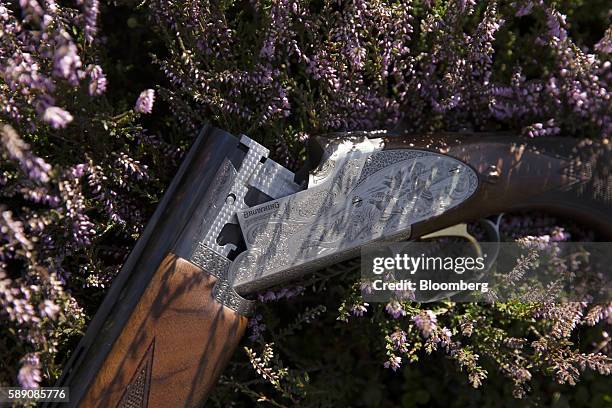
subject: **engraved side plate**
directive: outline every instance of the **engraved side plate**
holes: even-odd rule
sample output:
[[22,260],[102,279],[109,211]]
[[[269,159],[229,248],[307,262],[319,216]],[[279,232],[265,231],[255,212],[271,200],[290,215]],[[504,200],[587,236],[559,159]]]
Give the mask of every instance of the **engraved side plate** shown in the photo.
[[412,224],[438,215],[464,202],[477,190],[478,180],[475,171],[465,164],[453,158],[432,152],[419,150],[381,150],[361,149],[359,145],[348,154],[331,155],[321,166],[311,179],[322,179],[307,190],[238,212],[238,218],[248,249],[237,257],[231,267],[230,276],[238,293],[247,293],[269,286],[272,282],[279,284],[302,274],[357,255],[361,246],[379,240],[409,239]]

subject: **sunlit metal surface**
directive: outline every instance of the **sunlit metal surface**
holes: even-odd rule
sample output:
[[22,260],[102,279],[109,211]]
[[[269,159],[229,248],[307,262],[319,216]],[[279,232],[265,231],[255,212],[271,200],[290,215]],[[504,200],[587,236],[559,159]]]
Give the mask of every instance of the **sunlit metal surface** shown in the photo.
[[356,254],[361,246],[379,239],[406,238],[410,236],[410,225],[437,215],[467,200],[477,190],[478,178],[473,169],[456,159],[429,151],[408,149],[382,151],[381,139],[336,140],[328,147],[327,156],[311,175],[308,189],[289,196],[240,211],[238,219],[248,249],[236,258],[230,269],[230,278],[239,292],[249,292],[273,283],[279,284],[298,275],[328,265]]

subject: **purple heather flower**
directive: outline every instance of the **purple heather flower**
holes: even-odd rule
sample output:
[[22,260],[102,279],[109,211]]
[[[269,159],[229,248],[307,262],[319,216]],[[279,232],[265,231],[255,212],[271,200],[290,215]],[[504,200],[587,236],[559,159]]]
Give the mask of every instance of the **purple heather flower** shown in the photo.
[[[521,4],[515,14],[518,17],[524,16],[529,14],[531,13],[534,6],[534,4],[530,1],[525,4]],[[513,3],[514,6],[516,6],[516,3]]]
[[40,66],[31,54],[27,52],[18,52],[7,60],[5,64],[0,69],[3,73],[4,79],[11,90],[18,91],[23,95],[31,95],[36,90],[41,92],[43,96],[47,96],[46,93],[52,92],[55,87],[52,81],[40,72]]
[[94,41],[95,34],[97,33],[97,20],[99,12],[99,0],[84,0],[84,11],[85,27],[84,32],[86,40],[90,43]]
[[0,130],[0,144],[7,152],[10,159],[17,161],[22,169],[28,176],[32,180],[44,183],[50,181],[49,173],[52,167],[42,159],[36,156],[29,151],[29,145],[22,140],[12,127],[5,125]]
[[262,338],[262,334],[266,329],[266,325],[260,322],[264,319],[262,315],[258,314],[248,321],[248,326],[251,331],[249,338],[252,341],[256,341]]
[[437,318],[433,311],[429,310],[425,310],[412,317],[412,319],[416,327],[420,330],[422,335],[426,338],[430,336],[432,332],[436,329]]
[[436,0],[423,0],[423,4],[426,8],[430,8],[434,5],[435,1]]
[[369,304],[364,302],[363,304],[354,305],[351,309],[351,312],[354,316],[361,317],[367,312],[367,308]]
[[289,289],[287,288],[281,288],[279,292],[277,294],[277,299],[286,298],[288,293],[289,293]]
[[402,352],[406,352],[407,346],[408,348],[407,339],[407,333],[402,330],[398,330],[390,335],[390,338],[393,346],[395,350]]
[[406,312],[401,304],[401,303],[396,300],[392,300],[386,305],[385,309],[387,313],[391,315],[394,319],[397,319],[406,315]]
[[373,292],[372,282],[368,281],[362,281],[360,284],[360,288],[363,294],[369,295],[370,294]]
[[510,366],[509,370],[512,377],[521,382],[529,381],[532,377],[531,373],[526,369],[522,367],[513,365],[510,365]]
[[89,245],[91,241],[91,237],[95,232],[95,226],[84,212],[86,208],[85,205],[85,199],[82,193],[79,179],[74,178],[60,182],[60,191],[65,204],[67,218],[67,222],[71,228],[65,231],[66,236],[71,238],[74,243],[78,246],[84,246]]
[[5,6],[0,4],[0,19],[4,20],[2,21],[7,21],[10,19],[10,15],[9,11]]
[[136,112],[145,113],[151,113],[153,106],[155,97],[155,93],[153,89],[148,89],[143,91],[142,91],[137,100],[134,108]]
[[551,119],[544,123],[536,123],[532,125],[525,128],[523,132],[530,137],[551,136],[556,135],[560,133],[560,128],[555,125],[555,119]]
[[107,80],[105,75],[102,69],[99,65],[90,65],[89,71],[90,81],[88,89],[91,96],[103,94],[106,90],[107,86]]
[[436,340],[440,342],[443,346],[448,346],[451,342],[452,332],[446,327],[445,327],[441,329],[436,338]]
[[72,177],[77,178],[84,176],[88,168],[88,166],[86,163],[82,163],[72,167],[71,172]]
[[82,63],[77,51],[77,47],[72,41],[67,33],[62,33],[60,36],[62,40],[57,42],[64,43],[56,49],[54,57],[54,75],[67,79],[74,86],[78,85],[79,80],[82,75],[81,69]]
[[603,53],[608,54],[612,53],[612,26],[610,26],[606,31],[604,37],[595,45],[595,49],[600,52]]
[[8,239],[9,243],[17,242],[27,250],[33,249],[33,245],[26,233],[22,222],[14,219],[11,211],[6,210],[0,213],[0,233],[2,233],[4,237],[3,239]]
[[562,41],[567,38],[567,33],[564,27],[566,23],[566,16],[562,14],[555,10],[548,10],[548,18],[547,23],[549,31],[549,35],[553,37],[557,38]]
[[89,221],[89,217],[84,214],[78,214],[73,217],[72,226],[72,233],[71,237],[78,246],[88,246],[91,242],[90,236],[95,233],[94,224]]
[[266,292],[258,295],[258,299],[262,302],[267,302],[276,300],[276,295],[274,291],[268,291]]
[[475,5],[476,4],[476,0],[459,0],[458,2],[460,10],[465,12],[466,11],[470,11]]
[[24,197],[25,198],[41,204],[46,204],[52,207],[56,207],[60,204],[61,200],[58,196],[49,194],[49,190],[44,187],[36,187],[33,186],[29,187],[24,187],[21,191]]
[[121,168],[125,170],[123,177],[120,182],[121,186],[129,189],[129,185],[127,184],[127,180],[131,177],[137,180],[144,180],[148,179],[147,171],[148,167],[142,164],[137,160],[135,160],[128,156],[127,154],[122,152],[116,160],[116,164],[117,168]]
[[73,116],[65,110],[56,106],[51,106],[46,108],[43,115],[43,120],[48,123],[52,127],[56,129],[60,128],[64,128],[73,120]]
[[556,242],[566,241],[570,239],[571,235],[567,232],[566,232],[564,228],[560,227],[557,227],[553,229],[553,230],[550,237],[551,241]]
[[38,1],[36,0],[19,0],[20,6],[23,12],[26,17],[26,21],[30,16],[35,16],[39,17],[43,15],[43,10]]
[[460,325],[461,333],[465,336],[469,337],[473,334],[474,328],[474,321],[466,320],[464,320]]
[[303,143],[307,142],[309,140],[310,136],[308,133],[304,132],[300,132],[296,135],[298,140]]
[[385,368],[390,368],[394,371],[395,371],[399,368],[400,368],[402,360],[401,357],[393,355],[389,357],[388,361],[385,362],[384,365]]
[[301,286],[296,286],[292,288],[281,288],[278,292],[270,291],[258,295],[258,299],[262,302],[268,302],[283,299],[289,299],[298,295],[302,293],[306,289]]
[[21,367],[18,373],[17,379],[20,386],[24,388],[37,388],[42,379],[40,368],[40,360],[37,354],[30,353],[26,355],[21,361]]
[[45,299],[41,305],[39,305],[39,308],[42,316],[45,316],[51,319],[55,319],[60,310],[60,308],[57,304],[50,300],[46,299]]
[[[591,309],[583,319],[583,324],[588,324],[586,325],[592,326],[596,325],[598,322],[607,320],[607,324],[612,323],[612,301],[606,304],[596,305],[591,308]],[[602,334],[605,338],[609,337],[608,332],[603,332]]]

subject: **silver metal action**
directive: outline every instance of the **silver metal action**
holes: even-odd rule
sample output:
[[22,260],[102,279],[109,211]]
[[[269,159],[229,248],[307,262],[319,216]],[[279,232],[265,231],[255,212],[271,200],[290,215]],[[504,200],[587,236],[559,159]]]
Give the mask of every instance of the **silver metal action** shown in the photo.
[[477,189],[478,179],[474,170],[456,159],[436,153],[422,150],[382,150],[382,140],[361,136],[336,140],[327,146],[323,162],[311,175],[308,189],[295,194],[239,211],[238,218],[247,247],[234,261],[230,269],[230,279],[239,293],[248,293],[276,284],[280,284],[302,274],[357,255],[361,246],[383,239],[404,239],[410,236],[410,225],[440,214],[468,199]]
[[[229,157],[219,170],[195,216],[200,220],[187,235],[197,238],[177,253],[217,277],[218,281],[213,292],[216,299],[241,314],[248,315],[254,303],[241,297],[238,293],[250,294],[268,287],[281,284],[301,275],[357,255],[362,246],[380,240],[396,240],[410,238],[412,224],[440,214],[468,199],[477,190],[478,178],[474,170],[456,159],[430,151],[412,149],[386,150],[378,132],[347,133],[326,143],[319,166],[310,173],[307,189],[303,190],[294,181],[294,174],[266,157],[269,151],[244,135],[239,139],[246,153],[237,169]],[[237,242],[220,242],[220,235],[228,223],[240,231],[234,238],[244,240],[245,250],[237,254],[233,262],[228,256],[238,248]],[[263,203],[250,207],[244,201],[251,187],[264,194]]]
[[187,239],[175,249],[176,253],[218,279],[212,292],[215,299],[242,315],[248,315],[253,307],[253,302],[243,298],[236,293],[228,280],[228,272],[231,262],[227,255],[237,247],[234,243],[219,244],[218,238],[224,227],[229,224],[238,225],[236,214],[247,207],[245,200],[249,187],[255,187],[269,197],[277,198],[292,194],[301,188],[293,182],[294,174],[267,157],[269,150],[246,136],[242,135],[239,142],[247,151],[238,168],[227,158],[216,174],[213,184],[208,188],[206,196],[194,215],[200,222],[192,224],[194,229],[185,232]]

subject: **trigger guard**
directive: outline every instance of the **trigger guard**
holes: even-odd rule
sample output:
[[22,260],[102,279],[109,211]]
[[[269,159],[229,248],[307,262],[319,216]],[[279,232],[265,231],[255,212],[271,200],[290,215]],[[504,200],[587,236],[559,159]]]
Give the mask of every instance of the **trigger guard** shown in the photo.
[[492,267],[499,255],[501,238],[500,231],[500,226],[501,220],[504,214],[502,213],[490,218],[484,218],[479,220],[479,224],[484,230],[487,237],[486,242],[496,243],[493,254],[487,253],[488,255],[485,267],[480,277],[485,273],[491,270]]

